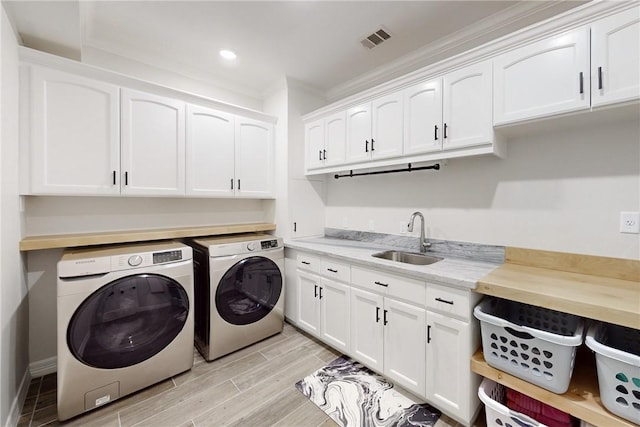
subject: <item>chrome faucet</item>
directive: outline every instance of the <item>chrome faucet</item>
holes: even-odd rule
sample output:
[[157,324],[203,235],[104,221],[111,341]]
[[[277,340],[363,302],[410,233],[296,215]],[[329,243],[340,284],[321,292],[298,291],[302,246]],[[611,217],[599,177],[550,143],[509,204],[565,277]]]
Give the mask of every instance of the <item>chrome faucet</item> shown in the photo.
[[413,232],[414,221],[416,216],[420,218],[421,222],[419,249],[420,253],[425,253],[427,249],[431,247],[431,243],[427,242],[425,238],[425,232],[424,217],[421,212],[414,212],[411,216],[407,228],[408,232]]

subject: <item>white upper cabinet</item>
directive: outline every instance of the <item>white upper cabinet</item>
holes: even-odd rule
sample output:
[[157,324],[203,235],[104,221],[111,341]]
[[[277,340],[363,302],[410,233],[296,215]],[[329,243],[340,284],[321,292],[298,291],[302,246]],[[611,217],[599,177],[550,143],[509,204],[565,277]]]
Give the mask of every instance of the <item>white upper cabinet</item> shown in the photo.
[[323,155],[323,150],[325,150],[325,119],[321,119],[305,125],[305,166],[307,170],[319,168],[324,166]]
[[472,65],[445,75],[443,87],[444,96],[443,103],[443,150],[446,150],[493,143],[493,128],[491,111],[492,101],[492,65],[489,60],[481,63]]
[[339,165],[345,163],[346,143],[346,112],[342,111],[319,120],[310,123],[305,126],[305,139],[306,143],[305,152],[305,166],[307,170],[330,166]]
[[121,123],[121,137],[122,157],[121,164],[122,194],[133,195],[184,195],[185,189],[184,167],[185,163],[185,103],[172,99],[122,88]]
[[591,27],[591,68],[592,106],[597,106],[640,99],[640,10],[636,7],[595,22]]
[[367,103],[347,110],[346,116],[347,122],[347,146],[346,161],[350,163],[365,161],[371,158],[370,149],[371,151],[371,125],[372,121],[371,110],[371,103]]
[[235,180],[234,160],[235,156],[235,117],[231,114],[193,105],[187,105],[186,150],[186,194],[192,196],[223,197],[233,197]]
[[503,54],[494,59],[494,121],[496,125],[548,116],[556,114],[589,109],[590,103],[589,28],[585,27],[548,38]]
[[339,112],[324,118],[325,128],[324,134],[325,136],[325,147],[323,150],[323,160],[325,166],[331,166],[343,164],[345,162],[346,148],[346,112]]
[[237,197],[258,198],[268,198],[272,197],[274,155],[273,150],[273,126],[268,123],[247,118],[236,117],[235,132],[235,176],[236,180],[235,193]]
[[404,129],[403,116],[403,92],[397,92],[376,99],[371,102],[347,110],[347,162],[352,163],[393,157],[402,155]]
[[403,151],[404,155],[438,151],[442,150],[442,80],[440,78],[412,86],[404,90],[404,146]]
[[374,100],[372,103],[372,120],[371,143],[370,150],[372,159],[382,159],[401,155],[403,147],[404,125],[403,119],[404,101],[402,92],[396,92]]
[[66,194],[103,195],[120,194],[119,90],[116,86],[47,68],[33,66],[30,72],[30,157],[28,161],[30,187],[28,194]]

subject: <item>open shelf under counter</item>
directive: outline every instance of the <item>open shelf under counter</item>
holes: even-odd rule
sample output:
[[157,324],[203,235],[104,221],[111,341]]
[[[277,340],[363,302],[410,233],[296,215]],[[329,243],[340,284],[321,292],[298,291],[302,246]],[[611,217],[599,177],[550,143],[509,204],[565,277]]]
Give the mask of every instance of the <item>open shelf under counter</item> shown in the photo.
[[605,409],[601,402],[597,379],[595,358],[588,348],[582,347],[577,353],[576,365],[571,380],[568,391],[563,394],[556,394],[490,366],[485,360],[481,350],[475,353],[471,360],[471,370],[476,373],[503,385],[572,415],[595,426],[610,427],[637,427],[637,425],[614,415]]
[[[475,292],[555,310],[609,323],[640,329],[640,260],[614,258],[508,247],[505,250],[505,263],[478,281]],[[595,426],[610,427],[639,427],[635,424],[614,415],[605,409],[601,402],[594,354],[583,344],[577,352],[574,370],[568,391],[563,394],[556,394],[490,366],[485,360],[481,350],[475,353],[470,361],[472,371],[581,419]]]
[[276,227],[274,223],[249,223],[245,224],[236,224],[167,228],[89,233],[31,236],[21,239],[19,247],[20,251],[26,251],[87,246],[96,245],[139,242],[146,241],[210,236],[252,232],[274,231]]

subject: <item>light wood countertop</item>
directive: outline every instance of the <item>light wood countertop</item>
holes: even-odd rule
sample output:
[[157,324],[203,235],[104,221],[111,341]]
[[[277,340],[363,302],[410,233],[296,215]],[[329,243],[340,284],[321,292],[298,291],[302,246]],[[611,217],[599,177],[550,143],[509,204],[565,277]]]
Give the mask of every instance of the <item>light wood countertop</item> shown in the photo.
[[86,246],[119,243],[172,239],[190,237],[198,237],[250,232],[274,231],[276,227],[274,223],[250,223],[246,224],[236,224],[190,227],[121,231],[89,233],[31,236],[21,239],[19,247],[20,251],[26,251],[48,249]]
[[629,327],[640,329],[640,261],[618,259],[518,249],[519,248],[506,248],[506,263],[478,281],[476,292],[543,307],[584,317]]

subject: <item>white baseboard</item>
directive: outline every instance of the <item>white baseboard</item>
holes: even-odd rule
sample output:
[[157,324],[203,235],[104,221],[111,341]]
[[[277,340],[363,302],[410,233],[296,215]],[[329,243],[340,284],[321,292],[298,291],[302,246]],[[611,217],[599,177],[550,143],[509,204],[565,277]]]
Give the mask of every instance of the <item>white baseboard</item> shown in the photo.
[[29,367],[29,371],[31,375],[31,378],[35,378],[57,372],[57,357],[56,356],[49,358],[30,363]]
[[25,371],[25,372],[18,390],[15,398],[12,403],[10,411],[5,424],[5,427],[16,427],[19,421],[21,412],[27,395],[28,390],[31,380],[30,371]]

